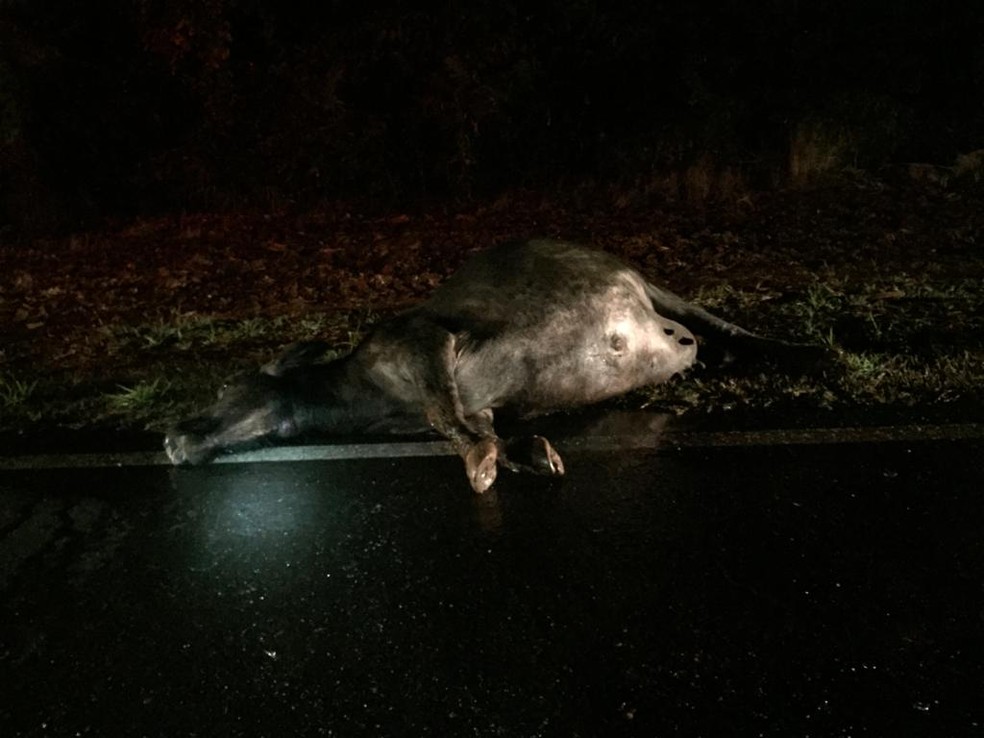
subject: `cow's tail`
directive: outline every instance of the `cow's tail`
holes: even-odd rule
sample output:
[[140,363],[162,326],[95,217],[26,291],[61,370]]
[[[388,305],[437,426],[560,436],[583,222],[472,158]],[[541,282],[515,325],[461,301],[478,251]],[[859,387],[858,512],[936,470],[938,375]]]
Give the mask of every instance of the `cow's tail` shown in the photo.
[[646,283],[646,292],[656,312],[685,326],[704,343],[704,352],[699,349],[698,358],[705,363],[720,364],[729,364],[746,356],[766,358],[779,364],[784,368],[797,371],[809,371],[825,367],[835,356],[835,352],[823,346],[779,340],[760,335],[725,320],[665,289]]

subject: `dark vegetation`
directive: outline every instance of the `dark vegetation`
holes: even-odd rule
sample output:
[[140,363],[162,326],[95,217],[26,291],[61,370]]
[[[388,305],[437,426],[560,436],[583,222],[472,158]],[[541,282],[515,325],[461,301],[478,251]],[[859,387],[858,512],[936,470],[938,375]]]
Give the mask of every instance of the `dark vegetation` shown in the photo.
[[654,1],[536,3],[274,2],[263,0],[108,0],[80,8],[65,0],[0,0],[0,430],[66,426],[159,427],[206,400],[229,373],[258,364],[290,340],[319,337],[345,351],[379,318],[421,299],[474,249],[512,238],[541,235],[591,242],[623,256],[652,278],[740,323],[773,335],[829,344],[841,352],[837,368],[810,378],[702,374],[626,400],[677,411],[771,406],[786,413],[893,407],[964,417],[980,412],[984,382],[984,6],[978,3],[848,2],[665,3]]
[[762,189],[849,165],[871,171],[893,161],[949,164],[984,145],[984,7],[980,3],[828,0],[731,3],[645,0],[458,3],[225,0],[105,0],[80,9],[69,0],[3,0],[0,8],[0,208],[8,230],[70,228],[107,214],[304,207],[342,198],[387,205],[480,198],[517,188],[587,191],[617,187],[625,196],[659,203],[669,197],[728,197],[743,187]]
[[984,183],[968,177],[944,186],[905,178],[893,183],[856,174],[814,189],[748,195],[740,202],[698,209],[684,204],[656,209],[574,208],[530,195],[508,197],[457,210],[365,217],[342,208],[299,215],[288,213],[172,216],[134,220],[97,232],[37,241],[15,250],[0,250],[0,429],[30,429],[54,425],[162,428],[167,421],[199,409],[231,374],[263,364],[288,341],[318,338],[345,352],[380,318],[421,299],[475,249],[528,233],[577,239],[616,252],[652,278],[740,323],[771,335],[831,345],[841,352],[837,367],[803,378],[774,374],[753,365],[740,376],[703,371],[623,401],[676,412],[760,408],[787,424],[820,414],[831,423],[830,409],[876,420],[875,408],[900,408],[912,417],[977,418],[984,403],[984,257]]

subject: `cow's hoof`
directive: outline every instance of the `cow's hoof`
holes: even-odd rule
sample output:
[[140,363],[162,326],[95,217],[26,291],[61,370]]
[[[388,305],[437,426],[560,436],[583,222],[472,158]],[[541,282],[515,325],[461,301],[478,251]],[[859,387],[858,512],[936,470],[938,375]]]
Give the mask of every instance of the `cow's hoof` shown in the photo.
[[559,454],[552,446],[546,438],[539,436],[533,436],[531,440],[530,459],[532,466],[537,473],[553,476],[562,476],[565,472],[563,461]]
[[497,445],[493,439],[482,439],[471,446],[464,458],[467,474],[473,490],[479,494],[486,492],[492,485],[496,479],[498,454]]
[[164,448],[169,460],[175,465],[190,465],[205,463],[210,457],[208,453],[203,451],[198,443],[188,434],[173,433],[165,436]]
[[177,465],[188,463],[185,449],[182,440],[182,436],[168,434],[165,438],[164,443],[164,449],[168,458],[172,464]]

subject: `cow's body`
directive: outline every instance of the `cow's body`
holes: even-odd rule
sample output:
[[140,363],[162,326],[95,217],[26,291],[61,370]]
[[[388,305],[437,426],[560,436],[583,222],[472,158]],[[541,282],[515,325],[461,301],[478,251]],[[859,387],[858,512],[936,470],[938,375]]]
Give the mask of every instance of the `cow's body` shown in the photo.
[[556,241],[532,241],[496,247],[477,255],[436,290],[428,301],[380,325],[350,355],[325,364],[314,363],[325,347],[298,343],[253,377],[233,385],[203,415],[181,422],[168,434],[164,445],[173,463],[201,463],[224,451],[313,431],[343,434],[386,432],[402,433],[433,429],[447,437],[464,460],[471,484],[478,493],[487,490],[496,477],[496,464],[548,474],[563,474],[561,458],[545,439],[535,437],[507,445],[494,434],[492,412],[507,407],[521,417],[593,403],[647,384],[663,382],[694,364],[698,346],[691,331],[732,344],[785,345],[756,336],[646,282],[638,273],[604,252]]

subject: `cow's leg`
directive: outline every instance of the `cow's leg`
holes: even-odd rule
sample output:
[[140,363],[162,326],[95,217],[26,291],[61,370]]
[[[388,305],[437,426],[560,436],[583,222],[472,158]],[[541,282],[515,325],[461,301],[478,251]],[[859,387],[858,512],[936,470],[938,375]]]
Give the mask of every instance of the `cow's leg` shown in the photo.
[[515,470],[530,471],[537,474],[552,476],[562,476],[565,472],[563,461],[560,455],[547,439],[538,435],[515,438],[509,440],[506,444],[506,453],[510,467]]
[[496,480],[497,462],[504,443],[496,435],[491,423],[491,413],[465,417],[454,375],[455,355],[455,336],[443,328],[421,317],[407,322],[387,326],[386,335],[378,334],[373,342],[381,348],[372,371],[377,381],[396,397],[411,398],[422,406],[428,423],[449,440],[464,462],[469,482],[476,493],[485,493]]
[[565,472],[562,458],[546,438],[538,435],[512,438],[505,441],[498,437],[493,427],[493,413],[490,408],[465,418],[468,425],[482,438],[496,438],[497,464],[513,472],[526,472],[549,476],[562,476]]
[[395,397],[411,398],[422,407],[428,423],[451,442],[453,448],[463,459],[469,482],[476,493],[484,493],[494,484],[499,464],[507,469],[555,476],[564,474],[563,463],[559,455],[545,438],[534,436],[506,444],[495,432],[491,408],[468,415],[464,412],[454,374],[456,355],[455,336],[442,327],[422,318],[416,318],[409,321],[388,326],[374,336],[372,353],[365,357],[377,382]]
[[505,441],[498,437],[493,426],[493,413],[491,409],[487,409],[469,416],[465,419],[468,425],[482,438],[496,439],[496,464],[514,472],[527,472],[549,476],[562,476],[564,472],[564,464],[559,454],[546,438],[538,435],[514,438]]

